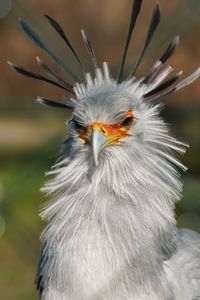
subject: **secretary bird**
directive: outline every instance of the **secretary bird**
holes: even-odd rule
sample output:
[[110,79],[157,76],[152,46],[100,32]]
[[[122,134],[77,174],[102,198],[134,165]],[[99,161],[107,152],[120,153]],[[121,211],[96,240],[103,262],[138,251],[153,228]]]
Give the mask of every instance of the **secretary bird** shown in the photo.
[[63,108],[71,111],[71,117],[68,125],[69,137],[65,143],[62,157],[53,167],[49,174],[56,176],[44,186],[43,190],[52,198],[42,212],[41,217],[49,222],[41,237],[43,245],[36,281],[42,300],[200,300],[200,235],[188,229],[177,229],[174,211],[175,204],[181,197],[182,185],[179,171],[187,168],[178,160],[177,155],[184,153],[187,145],[177,140],[169,134],[167,126],[160,115],[161,99],[187,86],[200,76],[200,68],[180,82],[181,71],[170,77],[168,76],[174,69],[166,63],[178,46],[179,38],[175,37],[161,56],[152,67],[146,76],[138,79],[135,75],[160,21],[160,13],[159,2],[156,3],[143,48],[132,69],[128,78],[124,79],[124,70],[127,53],[132,34],[142,5],[142,0],[134,0],[128,32],[118,77],[114,80],[110,74],[108,64],[103,62],[102,70],[98,64],[91,43],[84,30],[81,31],[95,74],[86,73],[82,62],[60,25],[52,17],[45,15],[49,23],[65,42],[82,71],[82,78],[78,77],[70,68],[66,67],[58,56],[48,48],[37,33],[24,21],[20,18],[20,24],[23,30],[34,43],[48,54],[53,61],[59,65],[75,83],[73,85],[64,79],[37,57],[38,64],[49,77],[25,69],[15,64],[9,63],[18,73],[52,84],[65,90],[71,96],[65,96],[61,102],[40,97],[36,100],[42,104]]

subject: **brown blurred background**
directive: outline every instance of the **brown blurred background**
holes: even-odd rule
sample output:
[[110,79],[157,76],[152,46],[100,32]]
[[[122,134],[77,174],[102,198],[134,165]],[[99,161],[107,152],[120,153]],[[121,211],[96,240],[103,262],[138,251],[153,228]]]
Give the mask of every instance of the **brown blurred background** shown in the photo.
[[[64,0],[12,0],[0,0],[0,176],[0,283],[1,299],[8,300],[39,299],[34,287],[34,279],[36,266],[39,256],[39,233],[43,225],[39,220],[38,211],[44,200],[39,190],[44,180],[44,172],[48,170],[57,157],[60,144],[67,134],[64,122],[69,116],[58,109],[44,108],[35,103],[35,99],[38,95],[59,99],[64,93],[58,89],[38,81],[20,76],[8,67],[7,61],[11,61],[35,71],[39,71],[35,58],[38,55],[63,76],[65,76],[24,34],[18,25],[18,17],[22,17],[41,35],[48,45],[65,63],[78,71],[77,67],[64,44],[50,27],[42,15],[46,13],[57,19],[80,54],[89,70],[90,68],[80,34],[80,29],[84,28],[90,37],[100,65],[103,61],[108,61],[113,75],[117,74],[128,26],[132,0],[78,0],[74,1]],[[186,226],[200,231],[200,140],[199,136],[200,120],[200,79],[184,90],[166,99],[166,106],[162,113],[166,121],[171,124],[170,129],[179,139],[190,142],[190,148],[182,160],[189,168],[189,172],[184,177],[183,201],[177,206],[177,213],[179,226]],[[168,1],[160,0],[162,12],[162,19],[160,27],[157,31],[138,72],[141,77],[149,69],[154,61],[158,58],[174,36],[179,34],[181,38],[181,43],[176,53],[170,60],[170,64],[177,70],[183,69],[185,76],[191,72],[200,65],[200,0],[172,0]],[[133,63],[143,44],[144,39],[151,17],[154,0],[144,0],[143,8],[131,44],[127,61],[127,73]]]

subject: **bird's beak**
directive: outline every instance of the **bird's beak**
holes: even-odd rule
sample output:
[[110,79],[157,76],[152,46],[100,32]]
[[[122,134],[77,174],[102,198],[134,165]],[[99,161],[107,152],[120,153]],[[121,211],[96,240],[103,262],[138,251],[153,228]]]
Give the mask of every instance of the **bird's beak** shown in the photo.
[[92,139],[92,144],[93,154],[96,167],[99,163],[99,154],[101,151],[110,140],[110,139],[103,134],[98,128],[94,128],[93,130]]

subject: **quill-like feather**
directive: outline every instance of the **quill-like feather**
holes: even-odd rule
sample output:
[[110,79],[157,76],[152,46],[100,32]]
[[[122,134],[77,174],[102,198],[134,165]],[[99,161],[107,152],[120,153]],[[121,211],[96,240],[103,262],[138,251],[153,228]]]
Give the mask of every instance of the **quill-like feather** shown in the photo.
[[176,36],[169,45],[161,57],[153,66],[142,82],[142,83],[147,84],[158,71],[163,64],[173,55],[179,43],[179,36]]
[[36,57],[37,62],[40,67],[47,73],[47,75],[59,84],[65,87],[71,91],[72,94],[73,92],[73,86],[67,82],[63,79],[54,71],[45,63],[38,57]]
[[[39,96],[36,100],[36,102],[38,102],[40,104],[48,106],[62,108],[70,110],[73,109],[74,105],[73,100],[72,102],[69,98],[68,105],[65,100],[65,102],[59,102],[49,99],[42,97]],[[66,101],[66,98],[65,99]]]
[[47,47],[41,39],[36,32],[34,32],[31,28],[24,20],[20,19],[19,18],[19,22],[21,26],[21,27],[25,33],[32,41],[35,45],[47,53],[55,63],[63,69],[72,79],[76,81],[80,81],[80,80],[69,68],[65,66],[61,60]]
[[67,37],[64,31],[58,22],[50,16],[46,14],[45,15],[45,16],[51,25],[61,37],[69,48],[73,54],[74,56],[77,60],[82,70],[83,70],[83,65],[78,55],[73,47],[71,43]]
[[180,40],[179,36],[176,36],[169,45],[168,47],[160,59],[161,62],[164,63],[173,55],[178,45]]
[[67,91],[71,93],[74,93],[72,87],[67,87],[60,84],[39,74],[28,70],[22,67],[17,65],[10,62],[7,63],[11,66],[9,67],[11,67],[19,73],[25,76],[39,80],[44,81],[50,84],[54,85]]
[[142,0],[134,0],[133,2],[131,15],[129,27],[127,36],[126,40],[121,64],[118,78],[118,82],[121,82],[122,80],[124,68],[125,63],[128,49],[132,34],[136,24],[137,18],[140,12],[142,3]]
[[149,82],[152,78],[159,70],[163,64],[162,64],[160,60],[158,60],[152,67],[145,77],[142,81],[143,85],[144,84],[150,83]]
[[163,93],[158,95],[156,95],[151,98],[149,98],[149,101],[155,102],[154,101],[162,99],[162,98],[167,96],[185,87],[189,85],[199,77],[200,77],[200,67],[189,76],[182,81],[178,83],[175,87],[172,87]]
[[160,8],[159,3],[158,1],[154,9],[150,25],[148,32],[143,49],[142,49],[141,53],[138,58],[135,64],[134,65],[131,75],[132,78],[135,74],[141,62],[148,47],[157,28],[160,22]]
[[98,67],[98,65],[96,57],[90,41],[87,36],[84,30],[82,28],[81,32],[83,39],[84,42],[87,50],[88,52],[89,58],[94,68],[95,71]]
[[183,72],[181,71],[179,72],[173,77],[160,84],[160,85],[148,92],[149,93],[144,94],[144,98],[146,98],[158,93],[167,88],[173,84],[179,79]]

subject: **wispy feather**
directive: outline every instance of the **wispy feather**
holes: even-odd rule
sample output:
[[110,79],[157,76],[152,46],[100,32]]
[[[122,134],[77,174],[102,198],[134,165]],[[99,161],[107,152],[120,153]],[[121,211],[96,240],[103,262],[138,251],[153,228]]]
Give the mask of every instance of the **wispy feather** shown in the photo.
[[122,63],[121,61],[120,69],[117,82],[118,81],[120,83],[122,81],[124,68],[125,63],[128,49],[131,38],[133,31],[134,30],[138,15],[139,15],[142,3],[142,0],[133,0],[132,10],[131,15],[130,21],[127,38],[126,39],[124,50],[122,58]]
[[23,20],[20,18],[19,17],[19,22],[23,30],[26,34],[32,41],[35,45],[47,53],[53,61],[67,73],[69,77],[76,81],[80,81],[80,79],[61,61],[59,57],[56,56],[45,44],[41,39],[37,33],[33,31],[29,25]]
[[73,47],[71,43],[65,34],[64,30],[62,28],[57,21],[50,16],[46,14],[45,15],[45,16],[51,25],[61,37],[69,48],[78,62],[83,72],[84,72],[83,64],[82,63],[78,55]]
[[150,25],[147,35],[144,45],[144,46],[135,64],[134,65],[133,69],[131,73],[130,77],[133,77],[135,74],[141,62],[148,47],[157,28],[160,22],[160,8],[159,3],[158,1],[154,9]]

